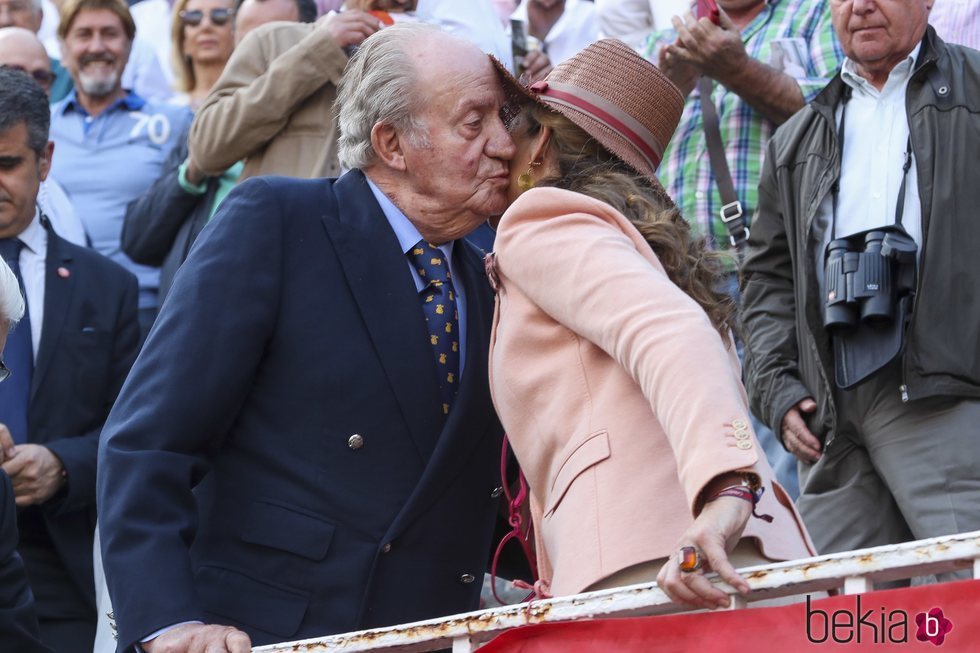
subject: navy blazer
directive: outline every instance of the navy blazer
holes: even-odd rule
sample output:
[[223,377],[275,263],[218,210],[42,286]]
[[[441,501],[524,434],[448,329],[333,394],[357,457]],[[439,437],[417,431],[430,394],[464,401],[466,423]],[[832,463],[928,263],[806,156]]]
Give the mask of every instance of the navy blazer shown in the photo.
[[[193,247],[109,419],[100,451],[99,496],[103,556],[122,649],[164,626],[189,620],[229,624],[245,630],[258,645],[435,617],[477,608],[494,522],[501,429],[492,408],[486,369],[493,296],[473,246],[457,241],[454,252],[467,299],[467,362],[449,419],[442,417],[435,363],[415,285],[395,235],[359,170],[337,180],[260,177],[247,180],[231,193]],[[196,496],[192,489],[206,478],[209,491]]]
[[[33,375],[28,411],[28,442],[47,446],[61,461],[67,473],[68,484],[46,503],[21,510],[19,518],[22,538],[29,529],[31,542],[45,541],[45,548],[55,552],[70,577],[33,571],[32,584],[40,617],[64,617],[66,596],[81,596],[86,603],[70,609],[95,616],[93,568],[93,537],[96,518],[95,489],[98,442],[103,424],[137,353],[139,330],[137,318],[137,284],[135,276],[97,252],[74,245],[56,235],[45,218],[48,240],[46,258],[44,316]],[[66,591],[59,578],[71,583],[77,591]]]
[[34,609],[33,597],[27,582],[24,566],[16,550],[18,539],[14,494],[10,479],[4,472],[0,470],[0,642],[3,646],[3,650],[16,651],[20,653],[50,653],[50,649],[40,643],[37,618]]

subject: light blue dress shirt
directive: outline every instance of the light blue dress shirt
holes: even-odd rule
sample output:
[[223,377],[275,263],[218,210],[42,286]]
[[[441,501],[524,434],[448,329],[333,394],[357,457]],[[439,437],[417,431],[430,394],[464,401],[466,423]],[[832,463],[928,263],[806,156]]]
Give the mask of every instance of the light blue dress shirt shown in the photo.
[[174,143],[175,138],[193,117],[186,107],[150,104],[131,91],[96,116],[90,116],[81,105],[73,90],[65,99],[52,106],[50,137],[55,144],[51,175],[64,188],[96,250],[134,273],[139,281],[139,309],[156,308],[159,282],[159,269],[136,264],[121,251],[120,237],[127,205],[142,195],[158,178],[163,163]]
[[[408,256],[408,252],[423,238],[416,228],[400,209],[369,179],[365,177],[372,192],[396,236],[405,257],[406,264],[419,292],[426,286]],[[453,284],[456,294],[457,309],[459,317],[458,322],[460,337],[460,379],[462,379],[466,357],[467,318],[465,289],[453,258],[453,247],[456,241],[452,241],[437,247],[446,257],[453,280]]]

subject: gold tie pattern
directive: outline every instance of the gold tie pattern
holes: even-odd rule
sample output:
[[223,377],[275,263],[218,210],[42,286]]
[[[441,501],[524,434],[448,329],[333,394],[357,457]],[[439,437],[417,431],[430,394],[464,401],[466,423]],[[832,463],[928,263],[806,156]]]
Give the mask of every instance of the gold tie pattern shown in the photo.
[[422,240],[409,251],[409,256],[425,286],[420,292],[421,303],[429,333],[437,370],[442,400],[441,410],[444,415],[448,415],[457,390],[460,359],[459,354],[459,335],[456,296],[449,267],[442,253],[437,247]]

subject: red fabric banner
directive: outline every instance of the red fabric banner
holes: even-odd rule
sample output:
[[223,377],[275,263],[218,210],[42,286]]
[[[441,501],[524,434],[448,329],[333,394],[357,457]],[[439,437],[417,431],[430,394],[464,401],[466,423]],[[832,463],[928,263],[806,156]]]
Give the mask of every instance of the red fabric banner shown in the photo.
[[831,651],[835,653],[855,651],[936,651],[940,653],[974,653],[980,650],[980,580],[964,581],[827,598],[780,607],[747,609],[653,617],[586,620],[525,626],[502,634],[480,649],[480,653],[574,653],[595,652],[640,653],[747,653],[783,653]]

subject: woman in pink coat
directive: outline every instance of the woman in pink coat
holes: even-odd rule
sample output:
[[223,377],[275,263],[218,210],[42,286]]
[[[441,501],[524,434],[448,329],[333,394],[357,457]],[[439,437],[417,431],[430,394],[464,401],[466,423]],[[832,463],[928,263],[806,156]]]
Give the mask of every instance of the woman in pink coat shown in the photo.
[[495,253],[487,265],[498,296],[491,347],[491,386],[496,407],[529,485],[539,574],[553,596],[655,580],[675,601],[698,607],[726,607],[729,598],[702,575],[709,568],[744,593],[749,588],[733,567],[814,555],[806,531],[788,496],[777,483],[754,435],[731,334],[736,308],[720,288],[720,262],[691,233],[654,174],[683,109],[683,97],[664,75],[620,41],[606,40],[594,43],[527,90],[525,106],[511,127],[518,151],[512,162],[512,205],[499,222]]

